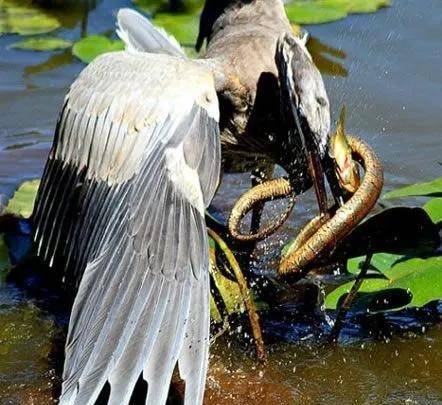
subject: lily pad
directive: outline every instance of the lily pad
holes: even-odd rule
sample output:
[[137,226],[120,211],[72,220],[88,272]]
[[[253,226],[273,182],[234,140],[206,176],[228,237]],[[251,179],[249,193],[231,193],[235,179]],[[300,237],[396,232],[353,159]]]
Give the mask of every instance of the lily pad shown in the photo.
[[[435,256],[427,258],[414,258],[396,261],[391,267],[387,268],[382,271],[388,279],[370,279],[364,280],[359,291],[361,293],[378,293],[383,290],[398,289],[404,290],[412,296],[411,301],[402,307],[422,307],[430,302],[442,299],[442,256]],[[335,310],[342,297],[350,291],[353,282],[349,282],[339,287],[326,296],[325,303],[326,308]]]
[[50,32],[60,27],[60,22],[56,17],[50,14],[45,10],[36,5],[30,0],[19,1],[7,0],[0,0],[0,34],[9,34],[32,35]]
[[105,53],[115,51],[119,51],[124,49],[124,43],[120,40],[112,40],[104,36],[98,35],[93,35],[84,38],[75,43],[72,49],[72,53],[79,59],[85,63],[89,63],[93,60],[98,56]]
[[433,222],[437,224],[437,223],[442,222],[442,198],[435,198],[430,200],[425,204],[423,208],[427,213]]
[[[395,264],[395,263],[404,258],[404,256],[395,254],[383,253],[378,253],[373,255],[370,263],[372,267],[376,269],[383,274]],[[365,260],[365,256],[361,256],[347,260],[347,269],[350,273],[355,274],[359,273],[363,264]]]
[[330,2],[324,1],[295,1],[286,5],[286,11],[290,21],[300,24],[315,24],[329,22],[339,20],[347,16],[348,12],[344,9],[346,8],[339,5],[330,4]]
[[135,5],[136,6],[143,11],[151,15],[160,10],[160,9],[165,7],[167,3],[165,0],[132,0]]
[[390,4],[390,0],[296,0],[286,5],[286,9],[289,19],[293,22],[304,24],[315,24],[335,21],[344,18],[351,13],[367,13],[375,11]]
[[12,198],[9,202],[4,212],[25,218],[28,218],[32,213],[40,181],[41,180],[31,180],[23,183],[14,194]]
[[31,38],[16,42],[10,45],[9,48],[16,49],[25,50],[44,51],[48,51],[61,50],[66,49],[72,46],[72,42],[61,38],[53,37],[41,37],[39,38]]
[[195,44],[197,38],[199,26],[199,16],[195,14],[163,13],[159,13],[154,16],[153,23],[158,26],[161,27],[176,38],[178,42],[184,45],[191,45]]
[[204,0],[132,0],[135,5],[142,10],[148,14],[153,15],[158,12],[187,12],[187,13],[200,11],[204,3]]
[[442,176],[429,182],[418,183],[400,188],[391,191],[387,193],[382,197],[385,199],[390,199],[404,197],[419,196],[423,196],[442,197]]

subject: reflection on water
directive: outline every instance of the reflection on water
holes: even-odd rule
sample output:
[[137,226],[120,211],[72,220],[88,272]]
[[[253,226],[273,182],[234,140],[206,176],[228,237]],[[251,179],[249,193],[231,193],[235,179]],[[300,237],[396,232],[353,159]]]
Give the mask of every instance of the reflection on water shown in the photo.
[[68,49],[61,53],[51,54],[48,59],[43,62],[26,66],[23,71],[24,77],[28,76],[42,73],[49,72],[60,67],[64,65],[68,65],[72,63],[74,58],[70,49]]
[[347,56],[345,52],[341,50],[328,45],[322,42],[317,38],[311,37],[308,42],[308,48],[316,65],[323,75],[339,76],[344,77],[348,76],[348,72],[343,63]]
[[[274,309],[264,319],[265,334],[272,350],[269,367],[261,369],[237,338],[231,340],[227,351],[225,335],[213,349],[206,398],[208,404],[255,403],[366,403],[438,403],[442,398],[439,379],[442,374],[442,330],[435,325],[423,335],[422,330],[440,321],[441,308],[429,308],[426,314],[409,312],[355,319],[344,329],[344,344],[334,347],[318,345],[321,338],[329,329],[328,317],[317,308],[318,290],[310,286],[273,297]],[[442,57],[440,48],[442,3],[437,0],[428,0],[423,8],[418,1],[404,0],[374,15],[355,16],[336,23],[307,28],[312,35],[309,46],[315,61],[323,73],[334,113],[345,103],[349,110],[349,130],[364,137],[380,154],[386,167],[386,188],[440,176],[440,94]],[[72,57],[70,51],[34,53],[8,49],[8,45],[18,40],[13,36],[2,36],[0,42],[0,194],[11,195],[18,184],[27,179],[39,177],[49,148],[56,119],[65,91],[84,65]],[[65,320],[40,307],[38,302],[29,298],[23,291],[10,284],[0,286],[0,403],[48,403],[57,382],[51,355],[50,340],[58,335]],[[49,13],[57,17],[63,27],[56,34],[74,41],[84,35],[113,31],[115,11],[120,7],[130,5],[129,0],[63,2],[63,11],[55,7],[62,0],[42,0]],[[295,214],[280,234],[258,248],[263,256],[253,266],[263,273],[270,267],[280,246],[312,212],[313,197],[307,193],[296,207]],[[216,209],[226,215],[235,199],[250,186],[250,174],[236,173],[224,177],[220,192],[213,202]]]

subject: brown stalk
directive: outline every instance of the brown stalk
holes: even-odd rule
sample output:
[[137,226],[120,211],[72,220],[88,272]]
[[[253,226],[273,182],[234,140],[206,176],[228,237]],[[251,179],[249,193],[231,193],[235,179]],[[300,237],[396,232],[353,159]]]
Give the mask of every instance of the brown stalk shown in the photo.
[[257,357],[262,361],[266,362],[267,357],[259,321],[259,316],[258,314],[245,278],[235,257],[231,251],[220,236],[210,228],[208,228],[208,233],[221,249],[225,255],[235,275],[243,301],[248,314],[252,332],[256,346]]

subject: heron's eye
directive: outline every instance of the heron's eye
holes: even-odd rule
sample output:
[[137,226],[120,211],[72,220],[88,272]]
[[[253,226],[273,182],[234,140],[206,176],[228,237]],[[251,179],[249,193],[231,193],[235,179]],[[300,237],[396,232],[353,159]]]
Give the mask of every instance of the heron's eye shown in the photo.
[[317,97],[316,99],[319,105],[324,106],[322,107],[326,107],[327,106],[327,102],[325,98],[321,97]]

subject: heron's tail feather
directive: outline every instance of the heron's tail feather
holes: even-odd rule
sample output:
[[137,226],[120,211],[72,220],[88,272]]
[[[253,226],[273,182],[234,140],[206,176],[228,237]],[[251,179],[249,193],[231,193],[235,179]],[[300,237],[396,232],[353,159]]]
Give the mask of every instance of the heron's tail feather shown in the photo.
[[124,8],[119,10],[117,17],[117,34],[122,39],[125,44],[127,49],[152,53],[159,53],[183,57],[185,53],[177,41],[173,36],[167,34],[163,29],[156,27],[144,16],[132,9]]

